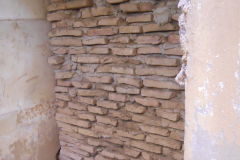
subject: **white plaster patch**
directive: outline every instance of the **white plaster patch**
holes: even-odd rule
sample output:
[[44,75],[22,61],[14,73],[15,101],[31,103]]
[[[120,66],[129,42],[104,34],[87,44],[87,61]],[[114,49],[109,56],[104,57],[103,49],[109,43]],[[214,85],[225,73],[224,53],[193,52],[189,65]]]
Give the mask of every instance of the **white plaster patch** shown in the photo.
[[224,86],[224,83],[223,82],[219,82],[219,86],[221,87],[221,93]]

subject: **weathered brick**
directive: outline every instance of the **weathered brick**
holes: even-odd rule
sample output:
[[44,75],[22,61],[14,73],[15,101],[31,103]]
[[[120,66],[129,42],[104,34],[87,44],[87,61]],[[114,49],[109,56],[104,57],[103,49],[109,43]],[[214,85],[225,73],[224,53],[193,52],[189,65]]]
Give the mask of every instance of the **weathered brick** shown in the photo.
[[93,1],[91,0],[76,0],[74,1],[70,1],[66,2],[66,5],[67,9],[77,9],[85,7],[89,7],[93,5]]
[[57,113],[64,114],[72,116],[74,115],[74,112],[71,110],[67,108],[59,108],[61,107],[57,108]]
[[138,87],[142,87],[142,80],[140,79],[126,78],[121,78],[121,77],[117,79],[119,84],[126,84]]
[[116,90],[116,86],[114,85],[101,84],[97,84],[96,87],[96,89],[99,89],[109,91],[115,91]]
[[91,55],[92,54],[109,54],[110,53],[110,49],[108,48],[100,48],[96,47],[90,50]]
[[130,0],[107,0],[107,2],[113,4],[117,3],[121,3],[129,1]]
[[152,144],[146,143],[141,141],[131,140],[131,146],[134,147],[145,150],[151,152],[160,154],[162,149],[162,148],[163,147]]
[[116,88],[117,93],[132,94],[140,94],[140,89],[135,87],[125,86],[127,87],[119,86],[117,87]]
[[138,103],[145,106],[152,107],[159,107],[160,105],[158,104],[160,104],[158,100],[151,98],[138,97],[134,97],[134,100]]
[[104,108],[93,106],[88,106],[88,111],[92,113],[104,115],[108,113],[108,110]]
[[101,136],[95,133],[91,130],[90,129],[78,128],[78,133],[79,133],[83,135],[97,138]]
[[54,38],[50,39],[50,44],[54,46],[82,46],[82,40],[78,38],[61,38],[53,39]]
[[149,134],[146,139],[146,143],[147,142],[163,146],[175,149],[180,149],[182,144],[181,142],[171,139],[171,138],[154,135],[151,135]]
[[88,40],[84,39],[82,40],[84,45],[92,45],[103,44],[107,44],[108,43],[108,39],[106,38],[93,38],[95,39],[90,39]]
[[162,107],[166,109],[177,109],[182,110],[180,109],[184,110],[184,106],[185,107],[183,102],[181,101],[170,101],[166,100],[165,102],[165,100],[161,100]]
[[122,44],[130,43],[130,38],[127,36],[120,36],[122,37],[117,37],[112,39],[112,40],[109,41],[112,43],[124,43]]
[[178,21],[179,17],[181,14],[182,13],[177,13],[172,15],[172,20]]
[[55,12],[53,13],[48,13],[47,16],[47,21],[59,21],[65,19],[69,17],[69,15],[64,12]]
[[48,63],[51,64],[59,64],[64,62],[65,60],[63,56],[53,56],[48,58]]
[[50,11],[62,10],[67,9],[66,4],[67,3],[54,3],[56,4],[52,4],[48,6],[47,5],[47,10]]
[[124,108],[126,110],[130,112],[137,113],[143,113],[148,109],[145,107],[137,104],[127,103]]
[[69,88],[69,96],[72,97],[76,97],[77,93],[77,89],[75,88]]
[[110,35],[114,35],[115,33],[113,29],[114,28],[102,28],[100,29],[90,29],[87,31],[87,35],[90,36],[97,36]]
[[63,55],[68,53],[68,50],[65,48],[58,48],[51,51],[54,52],[54,53],[59,55]]
[[153,57],[149,57],[145,59],[146,63],[146,64],[150,65],[165,66],[178,66],[180,62],[180,60],[171,58],[167,58]]
[[100,62],[103,64],[117,63],[121,63],[122,61],[119,57],[113,56],[107,56],[102,58],[101,58]]
[[164,31],[170,31],[179,30],[179,27],[177,23],[168,23],[162,26],[157,25],[159,24],[151,24],[143,25],[143,31],[144,33],[149,32]]
[[126,74],[133,75],[134,73],[134,68],[127,68],[114,66],[110,66],[104,65],[106,66],[99,67],[97,68],[97,72],[104,73],[104,72],[107,73],[111,73]]
[[179,69],[165,68],[137,68],[135,71],[137,75],[157,75],[169,77],[174,77],[178,74],[180,70]]
[[72,82],[67,80],[57,80],[57,85],[60,86],[64,86],[68,87],[72,86]]
[[181,55],[182,56],[184,54],[182,50],[181,51],[181,47],[179,47],[175,48],[167,49],[165,53],[167,55]]
[[85,18],[89,18],[93,17],[93,16],[90,10],[88,9],[84,9],[86,10],[82,10],[82,18],[84,19]]
[[73,23],[73,27],[77,28],[78,27],[96,27],[98,23],[98,21],[96,20],[84,20],[80,21],[76,21]]
[[75,72],[59,72],[55,73],[55,79],[65,79],[72,78]]
[[68,92],[68,88],[66,87],[55,86],[54,88],[54,92]]
[[138,140],[145,140],[145,135],[140,133],[135,132],[133,131],[129,132],[121,130],[117,130],[117,136],[125,137]]
[[174,35],[169,35],[168,38],[168,42],[176,44],[174,43],[180,43],[180,37],[181,36],[177,35],[172,34]]
[[147,12],[152,11],[153,7],[153,4],[151,3],[125,3],[120,5],[120,9],[124,12],[130,13],[135,12]]
[[63,156],[70,157],[72,159],[79,160],[83,160],[83,157],[76,153],[65,149],[63,148],[62,150],[61,148],[60,155],[65,155]]
[[74,48],[70,48],[69,50],[69,54],[83,54],[87,53],[86,48],[80,48],[78,49]]
[[142,27],[140,26],[120,26],[119,29],[119,33],[142,33]]
[[98,132],[103,133],[108,135],[112,135],[116,130],[116,128],[105,125],[103,125],[98,123],[94,125],[93,131],[97,133],[100,133]]
[[158,127],[150,126],[141,124],[140,126],[139,124],[140,129],[145,132],[149,133],[156,134],[164,136],[169,136],[169,130],[167,129],[162,128]]
[[61,149],[64,149],[65,151],[65,149],[69,151],[71,151],[75,153],[77,153],[81,155],[89,157],[91,155],[89,153],[79,149],[78,147],[72,146],[62,146]]
[[152,160],[157,157],[154,156],[154,155],[148,152],[142,152],[142,156],[144,160]]
[[177,94],[177,92],[172,91],[168,91],[155,89],[151,89],[143,88],[141,91],[141,95],[143,96],[155,98],[166,99],[170,99],[176,96]]
[[117,126],[117,120],[114,118],[109,117],[105,116],[96,116],[97,120],[98,123],[109,124],[113,126]]
[[88,113],[81,113],[77,115],[80,119],[83,119],[92,121],[96,121],[96,116],[94,114]]
[[93,16],[104,16],[111,15],[113,12],[111,8],[103,6],[95,8],[91,8],[91,12]]
[[128,147],[124,147],[124,151],[126,155],[137,158],[141,153],[140,150],[139,150],[132,148]]
[[102,155],[98,154],[98,156],[97,154],[94,160],[112,160],[109,158],[105,157]]
[[100,90],[90,90],[82,89],[78,89],[78,95],[81,96],[85,96],[94,97],[97,96],[95,97],[101,96],[105,96],[103,97],[108,96],[108,92]]
[[78,119],[75,119],[68,116],[64,116],[57,114],[56,113],[55,119],[58,121],[74,125],[86,128],[90,128],[92,126],[91,123],[91,122]]
[[124,102],[127,102],[128,100],[127,95],[114,93],[109,93],[109,98],[108,96],[109,100]]
[[86,77],[86,78],[93,83],[105,83],[109,84],[113,83],[114,80],[113,79],[111,76],[107,76],[97,77],[90,76]]
[[78,103],[70,102],[68,103],[68,107],[74,109],[82,111],[87,111],[87,105]]
[[58,127],[63,129],[64,130],[71,132],[77,132],[77,127],[75,127],[75,126],[64,123],[57,121],[57,123]]
[[168,89],[180,90],[184,90],[184,87],[183,87],[178,84],[174,82],[166,81],[159,81],[146,79],[143,81],[143,85],[147,87],[157,88]]
[[98,106],[111,109],[119,109],[120,107],[118,104],[118,103],[110,101],[98,100],[97,102],[97,106]]
[[132,117],[130,113],[125,111],[124,113],[124,111],[114,110],[109,110],[109,114],[110,113],[112,117],[114,117],[124,120],[132,120]]
[[172,149],[165,147],[164,146],[162,150],[163,154],[163,155],[168,156],[172,155]]
[[184,140],[184,132],[182,131],[176,130],[172,130],[170,134],[170,138],[181,141],[183,142]]
[[161,109],[157,110],[156,111],[157,115],[160,117],[168,119],[172,121],[178,121],[180,118],[180,114],[179,113],[175,113],[167,112]]
[[164,43],[165,41],[165,37],[163,36],[138,36],[136,40],[134,42],[138,44],[157,44]]
[[184,126],[184,122],[179,121],[177,122],[170,122],[169,127],[172,128],[179,129],[180,130],[184,130],[185,124]]
[[162,49],[159,47],[140,47],[139,49],[138,47],[137,54],[151,54],[158,53],[162,53]]
[[87,73],[85,72],[94,73],[95,72],[95,68],[93,68],[89,66],[77,66],[77,69],[82,72]]
[[78,81],[72,81],[73,86],[77,88],[79,88],[88,89],[92,87],[92,84],[90,82]]
[[78,102],[84,103],[92,105],[95,105],[96,104],[96,100],[94,98],[84,97],[78,97]]
[[123,20],[121,17],[116,17],[118,18],[107,18],[99,20],[98,25],[101,26],[107,26],[112,25],[116,26],[120,24],[119,23]]
[[54,105],[60,107],[64,108],[65,107],[68,105],[68,102],[60,100],[55,100],[55,101]]
[[101,155],[115,159],[123,159],[121,160],[126,159],[125,155],[119,153],[115,151],[115,152],[105,149],[101,152]]
[[56,22],[52,22],[52,28],[66,28],[72,26],[73,22],[73,20],[71,19],[66,19]]
[[112,50],[112,52],[113,55],[126,56],[135,56],[136,54],[136,48],[114,48],[110,49]]
[[161,128],[162,124],[162,120],[158,118],[147,116],[135,114],[133,114],[132,120],[138,122],[145,124],[153,125],[154,126],[160,126]]
[[66,29],[53,29],[55,30],[51,30],[48,34],[49,37],[53,37],[68,36],[83,36],[84,32],[81,30]]
[[69,95],[67,94],[59,93],[55,93],[55,97],[58,99],[60,99],[66,101],[71,101],[71,99]]
[[82,57],[78,57],[77,62],[80,63],[100,63],[100,59],[96,57],[86,57],[80,56]]
[[143,22],[148,22],[152,21],[153,17],[152,14],[148,14],[146,15],[142,15],[127,17],[126,20],[128,23]]
[[182,152],[177,151],[173,151],[173,155],[172,155],[175,160],[183,160],[184,158],[184,153]]

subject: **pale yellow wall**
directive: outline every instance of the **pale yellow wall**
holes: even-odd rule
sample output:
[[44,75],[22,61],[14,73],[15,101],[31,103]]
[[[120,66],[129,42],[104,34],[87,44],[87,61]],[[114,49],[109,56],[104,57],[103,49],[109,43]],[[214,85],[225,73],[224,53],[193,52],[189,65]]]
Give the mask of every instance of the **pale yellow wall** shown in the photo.
[[186,93],[186,97],[185,146],[185,160],[240,160],[240,69],[239,59],[240,53],[240,0],[190,0],[191,4],[187,13],[187,22],[186,26],[188,42],[187,45],[188,52]]
[[9,1],[0,0],[0,143],[0,160],[54,160],[59,146],[58,141],[58,136],[57,127],[53,116],[55,111],[53,107],[53,102],[54,98],[53,89],[54,83],[52,67],[47,63],[47,59],[51,54],[48,48],[48,40],[47,33],[51,28],[50,23],[45,20],[46,14],[46,6],[50,3],[46,0],[7,0]]

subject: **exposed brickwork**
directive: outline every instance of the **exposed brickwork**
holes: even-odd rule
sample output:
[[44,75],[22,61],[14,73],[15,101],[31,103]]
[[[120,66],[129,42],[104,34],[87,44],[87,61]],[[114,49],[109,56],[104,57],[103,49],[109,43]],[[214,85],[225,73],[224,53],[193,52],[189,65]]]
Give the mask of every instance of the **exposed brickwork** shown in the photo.
[[[164,2],[152,0],[74,0],[70,1],[60,0],[55,0],[48,8],[47,20],[52,22],[52,29],[49,33],[51,49],[54,55],[47,60],[54,68],[56,83],[54,90],[56,99],[55,104],[58,108],[56,118],[60,133],[59,137],[61,147],[60,160],[112,160],[116,159],[123,160],[183,160],[184,114],[184,88],[175,83],[174,79],[180,69],[182,52],[180,48],[177,19],[179,15],[178,11],[173,9],[172,2]],[[154,9],[158,9],[158,17],[164,16],[159,14],[159,7],[171,7],[171,15],[164,17],[170,20],[160,27],[155,20]]]

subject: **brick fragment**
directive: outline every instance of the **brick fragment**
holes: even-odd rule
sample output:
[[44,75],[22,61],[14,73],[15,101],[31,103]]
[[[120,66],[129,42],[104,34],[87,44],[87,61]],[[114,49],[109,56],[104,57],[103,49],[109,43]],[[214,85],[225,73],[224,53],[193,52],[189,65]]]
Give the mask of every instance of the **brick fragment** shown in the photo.
[[96,27],[98,23],[98,21],[96,20],[84,20],[80,21],[76,21],[73,23],[73,27],[77,28],[78,27]]
[[78,128],[78,133],[79,133],[83,135],[97,138],[101,136],[95,133],[91,130],[90,129]]
[[104,57],[99,61],[103,64],[116,63],[120,63],[123,61],[121,59],[115,56],[107,56],[105,57]]
[[169,77],[174,77],[178,74],[180,70],[179,69],[163,68],[137,68],[135,71],[137,75],[157,75]]
[[76,97],[77,93],[77,89],[75,88],[69,88],[69,93],[70,97]]
[[48,34],[49,37],[53,37],[68,36],[76,36],[80,37],[78,36],[83,36],[84,32],[81,30],[66,29],[53,29],[55,30],[51,30]]
[[76,0],[74,1],[70,1],[66,2],[66,5],[67,9],[77,9],[85,7],[89,7],[93,5],[93,1],[91,0]]
[[96,100],[94,98],[84,97],[78,97],[78,102],[85,103],[86,104],[95,105],[96,104]]
[[59,21],[65,19],[69,17],[69,15],[64,12],[55,12],[53,13],[48,13],[47,16],[47,21]]
[[142,33],[142,27],[140,26],[120,26],[119,29],[119,33]]
[[164,43],[165,41],[165,37],[163,36],[138,36],[134,42],[138,44],[157,44]]
[[96,132],[99,133],[99,132],[102,133],[109,135],[111,135],[115,132],[116,128],[105,125],[103,125],[98,123],[96,124],[95,124],[93,129],[95,133]]
[[103,97],[108,96],[108,92],[100,90],[90,90],[82,89],[78,89],[78,95],[81,96],[85,96],[83,97],[87,96],[92,97],[105,96]]
[[100,48],[96,47],[90,50],[91,55],[92,54],[109,54],[110,53],[110,49],[108,48]]
[[113,83],[114,80],[113,79],[111,76],[107,76],[97,77],[90,76],[86,77],[86,78],[93,83],[105,83],[109,84]]
[[124,120],[132,120],[132,117],[130,113],[122,111],[116,110],[109,110],[109,112],[111,115],[111,116]]
[[96,87],[96,89],[99,89],[109,91],[115,91],[116,90],[116,86],[114,85],[101,84],[97,84]]
[[64,62],[65,60],[63,56],[53,56],[48,58],[48,63],[51,64],[60,64]]
[[126,36],[120,36],[122,37],[117,37],[112,39],[112,40],[109,41],[112,43],[124,43],[122,44],[130,43],[130,38]]
[[91,8],[91,12],[93,16],[104,16],[111,15],[113,13],[111,9],[111,8],[103,6],[95,8]]
[[59,48],[51,51],[54,52],[54,53],[59,55],[63,55],[68,53],[68,50],[65,48]]
[[120,5],[120,9],[124,12],[130,13],[137,12],[147,12],[152,11],[153,7],[153,4],[151,3],[125,3]]
[[179,129],[180,130],[184,130],[185,125],[184,122],[179,121],[177,122],[170,122],[169,127],[172,128]]
[[71,99],[69,95],[67,94],[59,93],[55,93],[55,97],[58,99],[60,99],[66,101],[71,101]]
[[138,47],[137,54],[151,54],[158,53],[162,53],[162,49],[159,47],[140,47],[139,49]]
[[56,114],[55,119],[58,121],[74,125],[86,128],[90,128],[92,126],[91,123],[91,122],[78,119],[75,119],[68,116],[62,116],[58,114]]
[[103,67],[98,67],[97,70],[97,72],[104,73],[104,72],[107,73],[111,73],[126,74],[133,75],[134,73],[134,68],[128,68],[113,66],[101,66]]
[[71,110],[67,108],[59,108],[61,107],[57,108],[57,113],[64,114],[71,116],[75,115],[73,114],[75,113]]
[[181,141],[183,142],[184,140],[184,132],[182,131],[176,130],[172,130],[170,134],[170,138]]
[[146,15],[142,15],[127,17],[126,20],[128,23],[145,22],[149,22],[152,21],[153,17],[152,14],[148,14]]
[[118,105],[119,104],[115,102],[102,100],[98,100],[97,102],[97,106],[98,106],[110,109],[118,109],[121,107]]
[[108,96],[109,100],[111,100],[121,102],[127,102],[128,100],[127,95],[114,93],[109,93],[109,98]]
[[113,159],[118,159],[125,160],[126,159],[125,155],[119,153],[115,151],[115,152],[105,149],[101,152],[101,155],[112,158]]
[[164,136],[169,136],[169,130],[167,129],[162,128],[158,127],[151,126],[140,124],[139,126],[142,131],[149,133],[156,134]]
[[90,82],[86,82],[82,81],[83,82],[79,81],[72,81],[73,86],[77,88],[79,88],[88,89],[92,87],[92,84]]
[[137,113],[143,113],[148,109],[145,107],[137,104],[127,103],[124,108],[126,110],[130,112]]
[[176,35],[172,34],[174,35],[169,35],[168,38],[168,42],[173,43],[173,44],[180,43],[180,36],[178,35]]
[[103,156],[99,154],[97,156],[96,154],[95,160],[111,160],[111,159]]
[[67,9],[66,4],[64,3],[54,3],[56,4],[52,4],[48,6],[47,5],[47,9],[50,13],[50,11],[62,10]]
[[116,17],[118,18],[107,18],[99,20],[98,25],[101,26],[107,26],[112,25],[116,26],[120,24],[119,23],[123,20],[121,17]]
[[59,72],[55,73],[55,79],[65,79],[72,78],[75,72]]
[[78,38],[61,38],[53,39],[54,38],[50,39],[50,44],[54,46],[82,46],[82,40]]
[[112,52],[113,55],[126,56],[135,56],[136,54],[136,48],[114,48],[110,49],[112,50]]
[[129,132],[121,130],[117,130],[117,136],[131,138],[132,139],[141,140],[145,140],[145,135],[140,133],[137,133],[133,131]]
[[172,15],[172,20],[177,21],[178,21],[179,17],[181,14],[182,13],[177,13]]
[[88,120],[92,121],[96,121],[96,116],[94,114],[88,113],[81,113],[77,115],[80,119]]
[[72,86],[72,82],[71,81],[63,80],[57,80],[57,85],[60,86],[64,86],[68,87]]
[[68,105],[68,102],[60,100],[55,100],[55,101],[54,105],[60,107],[64,108],[65,107]]
[[108,43],[108,39],[106,38],[93,38],[95,39],[86,40],[84,39],[82,40],[84,45],[92,45],[103,44],[107,44]]
[[95,71],[95,68],[93,68],[89,66],[77,66],[77,69],[82,72],[87,73],[87,72],[92,73],[96,72]]
[[119,84],[126,84],[138,87],[142,87],[142,80],[140,79],[126,78],[119,78],[117,79]]
[[87,31],[87,35],[90,36],[97,36],[110,35],[114,35],[115,33],[112,28],[103,28],[99,29],[91,29]]
[[143,85],[147,87],[157,88],[164,89],[169,89],[180,90],[184,90],[184,87],[183,87],[178,84],[174,82],[166,81],[159,81],[147,79],[146,78],[143,82]]
[[174,149],[180,149],[182,144],[181,142],[171,139],[171,138],[159,136],[155,135],[149,134],[146,139],[146,143],[147,142],[163,146],[168,147]]
[[69,151],[73,151],[71,152],[77,153],[84,156],[88,156],[89,158],[90,154],[89,153],[79,149],[79,148],[73,146],[69,147],[71,146],[62,146],[61,149],[65,149]]
[[68,92],[68,88],[66,87],[55,86],[54,88],[54,92]]
[[69,50],[69,54],[83,54],[87,53],[86,48],[80,48],[78,49],[74,48],[70,48]]
[[128,147],[124,147],[124,151],[126,155],[137,158],[141,153],[139,150]]
[[161,128],[162,124],[162,120],[158,118],[155,118],[151,116],[152,117],[148,116],[141,115],[135,114],[133,114],[132,120],[138,122],[145,124],[156,126],[160,126]]
[[105,108],[98,107],[92,106],[88,106],[88,111],[92,113],[104,115],[108,113],[108,110]]
[[70,102],[69,101],[68,106],[69,108],[78,110],[83,111],[87,111],[87,105],[78,103]]
[[167,112],[161,109],[160,109],[156,111],[157,115],[160,117],[168,119],[172,121],[178,121],[180,118],[180,113],[175,113]]
[[73,22],[73,20],[69,19],[65,19],[57,22],[52,22],[52,28],[66,28],[72,26]]
[[108,3],[112,4],[121,3],[129,1],[130,0],[107,0]]
[[120,86],[116,87],[116,89],[117,93],[130,94],[140,94],[140,89],[135,87],[128,86],[124,87],[123,86]]
[[173,158],[177,160],[183,160],[184,158],[184,153],[182,152],[177,151],[173,151]]
[[155,98],[166,99],[170,99],[174,97],[176,97],[177,93],[177,92],[172,91],[168,91],[155,89],[149,89],[143,88],[141,91],[141,95],[143,96]]
[[167,55],[181,55],[182,56],[184,54],[181,48],[182,47],[179,47],[175,48],[167,49],[165,53]]
[[181,110],[182,108],[184,111],[184,107],[185,107],[183,102],[181,101],[170,101],[166,100],[165,102],[165,100],[161,100],[162,106],[163,108],[168,109],[177,109]]
[[82,57],[79,56],[77,60],[78,63],[88,63],[86,64],[91,63],[100,63],[100,59],[96,57],[86,57],[80,56]]
[[164,31],[170,31],[179,30],[179,27],[177,23],[168,23],[162,26],[157,25],[159,24],[151,24],[143,25],[143,31],[144,33],[149,32]]
[[165,58],[153,57],[149,57],[145,59],[146,63],[146,64],[150,65],[159,66],[178,66],[180,62],[180,60],[171,58]]
[[72,159],[79,160],[83,160],[83,157],[76,153],[65,149],[61,149],[60,154],[61,155],[65,155],[63,156],[70,157]]
[[97,120],[98,123],[109,124],[113,126],[117,126],[117,120],[114,118],[109,117],[105,116],[96,116]]
[[168,156],[172,155],[172,149],[165,147],[164,146],[162,150],[163,154],[163,155]]
[[142,156],[144,160],[153,160],[155,158],[154,155],[147,152],[142,152]]
[[75,126],[64,123],[57,121],[57,124],[59,128],[61,128],[66,131],[73,132],[77,132],[77,127],[75,127]]
[[160,105],[159,106],[159,101],[155,99],[151,98],[138,97],[134,97],[134,100],[138,103],[144,106],[153,107],[159,107]]
[[141,141],[131,140],[131,146],[134,147],[145,150],[151,152],[160,154],[162,149],[162,148],[163,147],[152,144],[146,143]]

